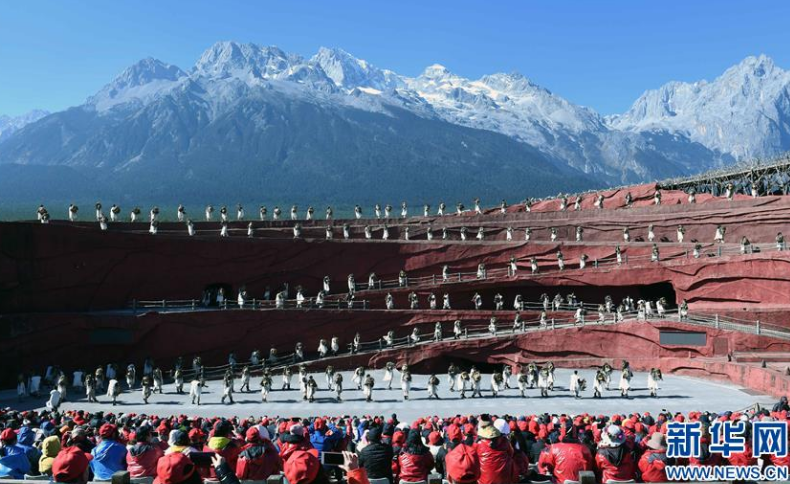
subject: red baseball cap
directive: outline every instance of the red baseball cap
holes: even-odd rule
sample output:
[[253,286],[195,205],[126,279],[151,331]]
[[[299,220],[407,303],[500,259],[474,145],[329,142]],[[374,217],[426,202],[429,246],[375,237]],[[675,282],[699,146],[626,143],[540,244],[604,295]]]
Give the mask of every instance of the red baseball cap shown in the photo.
[[[302,450],[296,450],[284,464],[284,473],[287,479],[290,484],[307,484],[313,481],[317,477],[320,465],[317,457],[312,453]],[[164,484],[174,484],[172,483],[161,483]]]
[[62,482],[67,483],[77,481],[85,472],[89,465],[90,460],[92,460],[92,455],[82,452],[77,446],[71,446],[63,449],[55,458],[52,463],[52,474],[54,482]]
[[445,456],[445,461],[448,479],[450,482],[458,484],[467,484],[476,483],[480,477],[480,461],[473,447],[462,444],[457,446]]
[[253,426],[253,427],[248,428],[245,434],[246,440],[248,442],[258,442],[261,440],[261,436],[259,431],[258,428]]
[[157,465],[157,475],[153,482],[155,484],[176,484],[186,481],[195,471],[195,467],[189,457],[179,452],[175,452],[164,456],[159,459]]
[[100,427],[99,432],[99,436],[105,439],[110,439],[115,437],[117,433],[117,428],[114,424],[105,423]]
[[454,424],[450,424],[446,429],[446,433],[447,437],[450,441],[458,441],[462,440],[462,435],[460,430],[458,426]]
[[10,428],[5,428],[0,435],[0,440],[6,442],[11,442],[16,440],[17,438],[17,434]]

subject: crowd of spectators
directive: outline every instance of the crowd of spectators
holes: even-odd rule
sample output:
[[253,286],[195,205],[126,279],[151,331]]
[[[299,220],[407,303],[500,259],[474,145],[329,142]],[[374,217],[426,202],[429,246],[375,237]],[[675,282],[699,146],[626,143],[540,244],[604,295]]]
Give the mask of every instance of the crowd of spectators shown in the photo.
[[[599,482],[631,480],[646,482],[667,482],[665,468],[669,465],[789,465],[790,459],[753,455],[747,439],[747,449],[726,459],[708,450],[711,441],[708,429],[715,420],[745,421],[747,433],[754,420],[787,420],[790,410],[784,398],[771,410],[715,414],[708,412],[600,415],[488,415],[421,418],[412,422],[401,422],[396,415],[295,418],[273,417],[219,418],[71,411],[62,412],[0,411],[0,477],[21,479],[28,475],[49,475],[54,482],[69,483],[109,480],[115,472],[127,470],[132,478],[153,477],[155,484],[198,484],[207,479],[218,479],[224,484],[237,484],[241,480],[263,480],[282,473],[290,484],[318,484],[346,480],[352,484],[383,484],[427,482],[434,473],[453,484],[506,484],[522,482],[578,480],[580,471],[593,471]],[[667,457],[666,426],[673,421],[698,421],[703,425],[702,452],[699,458],[677,460]],[[344,466],[322,466],[320,457],[323,452],[344,452]],[[196,458],[209,456],[209,463]]]

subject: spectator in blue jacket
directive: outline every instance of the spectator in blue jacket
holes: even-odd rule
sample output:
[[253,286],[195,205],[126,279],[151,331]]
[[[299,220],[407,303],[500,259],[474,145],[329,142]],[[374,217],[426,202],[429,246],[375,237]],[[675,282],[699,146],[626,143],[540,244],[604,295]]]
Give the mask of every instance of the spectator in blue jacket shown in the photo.
[[126,458],[127,450],[125,446],[117,441],[117,426],[105,423],[100,427],[99,431],[100,443],[90,452],[93,456],[90,465],[96,480],[110,480],[113,474],[118,471],[126,469]]
[[309,427],[310,441],[313,446],[319,453],[319,459],[321,453],[326,451],[329,452],[336,451],[337,445],[343,438],[343,431],[339,429],[333,424],[328,425],[322,418],[316,418],[311,426]]
[[17,445],[24,449],[26,455],[31,465],[31,469],[37,469],[37,465],[41,455],[41,451],[34,446],[36,437],[35,431],[26,425],[20,428],[17,438]]
[[10,477],[14,479],[24,479],[25,474],[29,474],[31,467],[30,462],[24,448],[17,444],[17,436],[13,429],[7,428],[0,433],[0,477]]

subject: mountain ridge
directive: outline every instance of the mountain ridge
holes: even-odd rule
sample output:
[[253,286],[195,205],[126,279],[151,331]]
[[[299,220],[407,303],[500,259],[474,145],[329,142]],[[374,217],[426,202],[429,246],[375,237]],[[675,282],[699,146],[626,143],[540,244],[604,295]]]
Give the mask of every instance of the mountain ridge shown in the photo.
[[[453,140],[451,146],[441,146],[441,156],[476,164],[464,136],[485,141],[490,173],[506,168],[518,173],[536,163],[558,170],[555,180],[548,183],[554,190],[563,178],[591,186],[627,183],[688,174],[724,165],[744,156],[765,156],[790,149],[790,103],[787,96],[790,75],[764,56],[747,58],[712,82],[668,83],[658,89],[646,91],[625,114],[604,117],[590,108],[576,105],[516,72],[490,74],[474,80],[458,76],[440,64],[430,65],[416,77],[406,77],[358,58],[341,49],[323,47],[309,59],[276,47],[226,41],[214,43],[188,71],[154,58],[145,58],[123,71],[82,105],[26,123],[0,143],[0,164],[58,165],[110,173],[134,172],[141,166],[163,170],[173,166],[216,164],[218,160],[195,159],[195,147],[214,137],[213,128],[229,130],[215,141],[221,145],[217,153],[244,152],[252,164],[265,164],[313,152],[310,146],[294,144],[295,140],[324,147],[316,153],[340,153],[352,159],[362,142],[359,132],[370,136],[373,144],[365,149],[369,156],[414,169],[433,155],[420,150],[413,152],[411,161],[383,152],[376,157],[375,143],[388,138],[393,131],[409,131],[412,137],[403,141],[423,146],[428,140],[404,128],[406,118],[434,132],[435,139]],[[507,156],[500,160],[499,152],[514,152],[506,137],[524,146],[523,167]],[[300,116],[311,111],[334,127],[324,130]],[[753,119],[770,114],[752,126],[741,126],[736,116]],[[726,99],[737,101],[738,110],[721,114]],[[269,146],[246,146],[264,140],[280,143],[276,151]],[[332,169],[313,159],[303,169]],[[366,131],[359,120],[368,119],[380,131]],[[308,126],[326,139],[303,137]],[[283,136],[271,137],[265,130],[284,129]],[[448,173],[446,183],[451,185],[458,174]],[[189,182],[190,168],[179,172]],[[726,91],[727,85],[740,89],[741,93]],[[488,132],[498,136],[471,134],[476,131]],[[449,127],[459,126],[473,131],[458,131]],[[773,110],[752,101],[763,100]]]

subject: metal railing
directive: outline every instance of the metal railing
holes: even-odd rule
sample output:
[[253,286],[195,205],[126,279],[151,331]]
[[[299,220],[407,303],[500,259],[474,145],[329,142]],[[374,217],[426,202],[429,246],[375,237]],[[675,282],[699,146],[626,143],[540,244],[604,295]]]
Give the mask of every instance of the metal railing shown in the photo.
[[[653,261],[651,254],[629,255],[623,251],[619,261],[616,255],[588,260],[584,269],[579,269],[579,258],[565,260],[565,268],[560,271],[559,264],[552,264],[547,271],[545,264],[537,273],[522,269],[512,273],[509,266],[486,269],[485,277],[478,277],[477,271],[459,272],[411,277],[382,280],[378,278],[372,283],[354,283],[354,293],[397,289],[410,289],[495,280],[511,280],[535,278],[569,271],[619,267],[623,265],[636,265],[684,261],[689,259],[748,255],[773,251],[785,251],[774,244],[752,244],[745,248],[737,244],[710,244],[695,256],[693,250],[681,249],[659,256],[659,261]],[[236,300],[226,299],[219,304],[198,299],[180,300],[133,300],[129,305],[133,311],[149,309],[174,310],[182,310],[241,309],[245,310],[266,309],[369,309],[372,303],[366,299],[349,301],[347,297],[337,297],[338,294],[348,294],[341,292],[332,293],[330,285],[330,293],[336,296],[324,298],[323,303],[319,303],[315,297],[306,297],[301,303],[295,299],[288,299],[279,304],[275,300],[259,299],[246,299],[242,305]],[[525,308],[538,308],[543,302],[525,301]],[[585,305],[589,309],[597,309],[595,305]],[[437,301],[437,309],[442,304]]]
[[[435,339],[433,330],[420,335],[416,341],[411,335],[394,337],[391,343],[386,341],[384,336],[375,340],[345,344],[337,354],[329,353],[323,358],[319,357],[317,352],[304,352],[301,359],[295,352],[266,358],[257,364],[253,364],[249,361],[236,363],[233,367],[234,374],[238,375],[244,366],[248,366],[251,373],[260,373],[265,368],[272,370],[280,370],[287,366],[302,364],[310,366],[322,361],[329,363],[337,359],[376,353],[383,351],[408,348],[419,348],[455,340],[471,340],[505,338],[510,338],[517,334],[525,334],[533,332],[550,331],[591,326],[593,327],[638,322],[649,323],[672,322],[705,328],[725,330],[766,336],[790,340],[790,328],[761,324],[759,320],[755,321],[734,320],[703,314],[688,314],[682,317],[676,309],[665,313],[663,318],[656,316],[647,316],[643,313],[635,311],[624,313],[607,313],[604,320],[595,319],[556,318],[522,320],[517,323],[497,322],[497,331],[491,332],[488,321],[478,320],[462,322],[462,333],[457,339],[452,331],[448,333],[443,325],[441,339]],[[227,364],[216,366],[202,366],[203,377],[209,379],[222,377],[232,365]],[[191,368],[182,368],[185,381],[196,377],[196,371]],[[335,369],[339,370],[344,368],[335,364]]]
[[160,300],[134,300],[128,305],[133,311],[153,309],[172,310],[190,310],[194,311],[217,310],[255,310],[272,309],[295,310],[328,309],[347,309],[364,310],[369,309],[371,303],[367,300],[332,298],[326,298],[320,303],[314,296],[300,301],[296,299],[288,299],[280,302],[268,299],[244,299],[242,303],[237,300],[230,300],[226,299],[220,302],[208,301],[204,299]]
[[[389,289],[404,289],[412,287],[433,286],[465,282],[485,281],[489,279],[535,277],[572,270],[580,270],[580,258],[564,259],[564,269],[560,270],[556,259],[549,262],[548,271],[546,267],[546,261],[538,261],[538,272],[533,272],[529,269],[517,269],[515,273],[511,272],[509,266],[486,269],[485,277],[478,277],[477,271],[461,272],[449,272],[445,274],[433,274],[425,276],[407,277],[404,285],[400,278],[383,280],[378,279],[372,284],[368,283],[354,283],[355,291],[367,291]],[[766,252],[779,251],[785,251],[786,247],[781,248],[774,244],[750,244],[745,248],[738,244],[709,244],[698,251],[696,257],[693,249],[679,249],[668,253],[659,254],[658,263],[670,261],[716,257],[748,255]],[[607,257],[587,259],[584,270],[605,267],[614,267],[636,263],[653,262],[651,254],[628,255],[624,250],[619,261],[616,255]],[[515,262],[524,262],[523,259]]]

